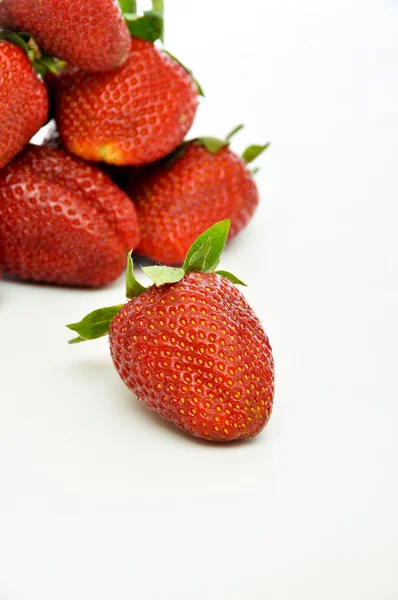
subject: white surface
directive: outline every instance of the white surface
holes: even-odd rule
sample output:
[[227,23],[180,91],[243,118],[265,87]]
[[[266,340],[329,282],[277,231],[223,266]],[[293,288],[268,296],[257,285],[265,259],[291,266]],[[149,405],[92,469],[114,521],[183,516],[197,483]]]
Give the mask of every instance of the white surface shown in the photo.
[[190,4],[168,0],[168,48],[193,68],[207,92],[193,132],[220,135],[242,120],[248,127],[235,142],[239,150],[247,143],[272,140],[272,149],[260,160],[262,204],[254,221],[226,252],[223,263],[250,284],[245,293],[263,322],[274,348],[277,373],[275,408],[269,427],[252,443],[219,447],[189,439],[142,408],[119,380],[110,362],[106,340],[69,348],[64,323],[76,320],[93,308],[122,300],[123,280],[104,291],[85,292],[7,282],[0,283],[1,370],[0,389],[0,600],[132,600],[203,600],[394,600],[398,598],[398,508],[397,269],[398,5],[394,1],[278,0],[227,3],[208,0]]

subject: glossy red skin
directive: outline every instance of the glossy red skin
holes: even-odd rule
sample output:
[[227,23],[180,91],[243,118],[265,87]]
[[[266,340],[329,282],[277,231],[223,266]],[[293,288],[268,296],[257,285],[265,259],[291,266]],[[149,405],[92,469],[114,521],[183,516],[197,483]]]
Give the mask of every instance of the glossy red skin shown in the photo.
[[116,68],[126,60],[130,45],[130,35],[123,17],[117,0],[39,0],[3,0],[0,11],[0,26],[31,33],[42,49],[51,54],[85,70],[95,72],[105,72]]
[[135,209],[128,197],[115,186],[107,176],[99,170],[60,150],[48,147],[28,146],[13,162],[0,172],[0,243],[3,255],[3,271],[26,279],[60,284],[97,287],[110,283],[121,274],[125,267],[127,252],[136,246],[139,240],[139,228]]
[[190,142],[183,154],[167,169],[162,162],[139,173],[132,173],[131,180],[126,189],[136,206],[142,232],[141,241],[136,252],[163,264],[182,264],[191,245],[201,233],[217,222],[227,218],[231,220],[229,240],[245,227],[253,215],[259,201],[258,190],[251,173],[242,159],[226,147],[214,154],[195,142]]
[[46,121],[48,112],[48,98],[45,85],[33,70],[30,62],[22,49],[6,41],[0,41],[0,168],[4,167],[23,148]]
[[63,144],[71,152],[87,160],[100,161],[118,165],[141,165],[155,161],[166,155],[179,145],[192,124],[196,111],[198,101],[196,84],[185,70],[165,53],[150,43],[138,38],[132,38],[130,56],[123,66],[111,73],[96,75],[77,70],[67,70],[59,78],[55,95],[55,116]]
[[260,322],[238,289],[227,280],[215,274],[203,273],[191,273],[177,284],[153,287],[127,304],[112,321],[110,331],[110,346],[113,362],[120,376],[129,389],[152,410],[188,433],[197,437],[222,442],[243,439],[257,435],[269,420],[273,404],[274,386],[274,366],[271,348]]

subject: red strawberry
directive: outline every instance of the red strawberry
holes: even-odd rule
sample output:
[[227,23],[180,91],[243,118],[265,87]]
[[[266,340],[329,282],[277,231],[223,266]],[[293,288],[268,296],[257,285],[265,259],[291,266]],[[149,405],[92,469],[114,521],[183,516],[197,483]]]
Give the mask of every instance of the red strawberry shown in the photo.
[[193,121],[197,106],[197,86],[184,68],[166,53],[158,49],[151,43],[138,38],[132,38],[130,55],[125,64],[114,72],[102,74],[91,74],[75,69],[67,69],[60,76],[55,97],[55,111],[57,123],[63,144],[71,152],[89,161],[102,161],[119,165],[140,165],[152,162],[166,155],[180,144]]
[[48,98],[45,85],[34,71],[31,63],[24,51],[19,47],[7,41],[0,41],[0,88],[1,92],[0,113],[0,168],[4,167],[29,141],[46,121],[48,112]]
[[200,236],[191,248],[182,269],[155,266],[144,268],[145,273],[156,283],[148,289],[144,288],[135,280],[130,260],[127,275],[127,297],[132,298],[127,304],[94,311],[79,323],[67,326],[80,335],[71,342],[83,341],[106,335],[109,327],[111,355],[116,369],[127,387],[151,409],[186,432],[198,437],[216,441],[229,441],[252,437],[258,434],[268,421],[272,410],[274,387],[274,368],[272,354],[268,339],[259,321],[243,296],[232,283],[243,283],[227,272],[209,272],[217,261],[227,238],[229,222],[225,221],[217,224]]
[[[98,163],[96,166],[102,170],[120,189],[124,190],[130,179],[131,175],[131,167],[127,166],[117,166],[105,163]],[[54,121],[51,121],[47,129],[41,145],[50,147],[63,149],[60,137]]]
[[127,196],[116,187],[106,175],[97,169],[57,149],[30,145],[13,162],[0,172],[0,246],[3,252],[3,268],[5,272],[27,279],[69,285],[100,286],[109,283],[118,277],[123,270],[127,251],[139,242],[139,231],[135,209]]
[[246,165],[268,146],[252,146],[245,151],[242,159],[227,147],[228,141],[222,141],[212,138],[203,138],[186,143],[170,158],[138,173],[132,173],[131,180],[126,189],[136,206],[142,232],[141,241],[136,251],[155,261],[170,264],[181,264],[191,244],[202,231],[210,226],[213,222],[227,218],[231,219],[230,239],[244,228],[253,215],[259,201],[258,191],[252,173]]
[[28,32],[33,35],[42,48],[47,52],[89,71],[107,71],[116,68],[126,60],[129,51],[130,35],[117,1],[113,0],[67,0],[63,2],[51,0],[3,0],[0,4],[0,27]]

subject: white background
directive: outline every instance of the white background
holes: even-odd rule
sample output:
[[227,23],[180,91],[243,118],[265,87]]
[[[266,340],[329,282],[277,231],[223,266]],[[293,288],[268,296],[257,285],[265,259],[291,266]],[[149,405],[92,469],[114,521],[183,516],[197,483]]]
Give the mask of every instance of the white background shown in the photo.
[[236,2],[167,0],[167,47],[195,71],[206,92],[193,133],[222,135],[242,120],[248,127],[234,143],[239,151],[248,143],[272,141],[271,149],[259,160],[262,169],[257,178],[263,201],[252,224],[228,248],[222,264],[249,283],[245,293],[269,334],[275,352],[277,383],[274,412],[268,428],[253,442],[230,445],[210,445],[187,437],[143,408],[122,384],[112,367],[106,341],[68,347],[65,325],[97,307],[123,301],[123,280],[103,291],[81,291],[9,282],[0,283],[1,370],[0,390],[0,600],[164,600],[336,600],[396,600],[398,596],[398,491],[397,286],[398,6],[394,0],[278,0]]

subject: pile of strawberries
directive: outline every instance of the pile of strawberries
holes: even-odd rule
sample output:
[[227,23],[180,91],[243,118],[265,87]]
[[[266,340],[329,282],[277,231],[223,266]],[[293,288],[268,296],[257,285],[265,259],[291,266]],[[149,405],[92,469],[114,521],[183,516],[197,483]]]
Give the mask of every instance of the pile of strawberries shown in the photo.
[[[236,128],[223,140],[207,137],[184,141],[196,114],[201,87],[186,67],[163,48],[163,0],[153,0],[152,10],[138,14],[134,0],[85,0],[0,0],[0,271],[27,280],[88,287],[104,286],[119,277],[127,262],[127,303],[98,310],[69,327],[79,334],[74,343],[110,334],[111,353],[116,369],[129,388],[151,408],[189,433],[210,440],[226,441],[255,436],[269,420],[273,399],[273,362],[269,342],[257,318],[235,286],[242,283],[235,275],[215,270],[226,241],[237,234],[252,217],[259,200],[253,172],[246,166],[268,146],[250,146],[241,158],[229,149],[231,138],[242,126]],[[134,277],[132,252],[169,266],[154,266],[143,269],[154,284],[145,289]],[[53,118],[55,125],[40,147],[30,143],[31,138]]]

